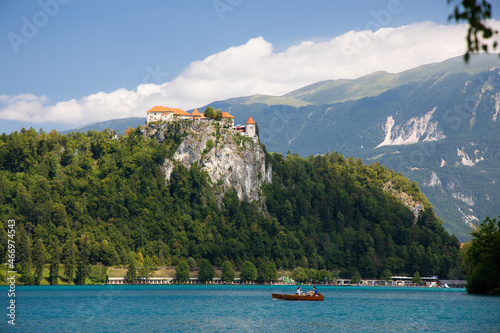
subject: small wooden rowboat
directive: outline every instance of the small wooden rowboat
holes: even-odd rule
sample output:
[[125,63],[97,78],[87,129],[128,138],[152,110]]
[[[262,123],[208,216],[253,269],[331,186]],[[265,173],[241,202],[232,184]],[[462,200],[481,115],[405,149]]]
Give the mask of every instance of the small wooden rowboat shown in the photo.
[[299,301],[323,301],[325,296],[320,294],[316,295],[307,295],[287,294],[278,294],[272,293],[272,299],[274,300],[278,300]]

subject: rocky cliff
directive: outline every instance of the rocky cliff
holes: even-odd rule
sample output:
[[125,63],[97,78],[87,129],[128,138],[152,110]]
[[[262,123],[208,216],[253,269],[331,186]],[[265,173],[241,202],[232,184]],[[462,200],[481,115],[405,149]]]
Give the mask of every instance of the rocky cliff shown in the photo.
[[176,131],[182,135],[182,141],[173,155],[165,160],[162,167],[167,184],[177,162],[189,169],[193,163],[197,162],[201,169],[207,172],[212,182],[220,191],[220,199],[224,192],[230,189],[234,189],[241,200],[254,201],[252,200],[262,201],[263,197],[261,189],[262,184],[271,182],[272,176],[271,166],[266,164],[265,152],[259,143],[255,143],[250,139],[236,132],[231,128],[218,121],[178,121],[173,123],[150,124],[143,127],[142,132],[146,137],[156,137],[159,142],[163,141],[170,131]]
[[430,206],[429,202],[424,202],[423,200],[401,190],[391,181],[389,181],[383,185],[383,190],[390,193],[403,202],[405,206],[409,208],[412,212],[415,218],[415,222],[416,222],[421,211],[424,211],[425,205]]

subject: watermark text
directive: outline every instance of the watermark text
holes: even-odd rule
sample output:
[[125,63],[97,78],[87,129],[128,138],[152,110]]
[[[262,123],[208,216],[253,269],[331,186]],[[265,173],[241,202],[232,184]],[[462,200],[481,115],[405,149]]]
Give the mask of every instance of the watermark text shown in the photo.
[[8,324],[15,325],[16,315],[15,295],[16,289],[16,278],[15,274],[18,273],[14,270],[15,268],[16,251],[15,240],[15,220],[8,220],[8,257],[6,265],[8,269],[6,278],[7,282],[9,288],[7,292],[7,295],[9,299],[9,305],[7,309]]
[[24,16],[21,19],[22,23],[21,34],[10,32],[6,35],[15,53],[18,54],[20,50],[19,48],[22,44],[26,44],[38,35],[39,31],[49,23],[50,19],[54,17],[59,13],[60,5],[68,4],[71,0],[39,0],[38,3],[40,10],[34,13],[30,19]]

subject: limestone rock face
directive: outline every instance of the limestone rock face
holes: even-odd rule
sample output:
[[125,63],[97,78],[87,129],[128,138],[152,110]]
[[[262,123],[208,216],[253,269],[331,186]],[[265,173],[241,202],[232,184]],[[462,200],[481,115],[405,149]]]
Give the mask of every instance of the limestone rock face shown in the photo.
[[412,212],[415,218],[415,223],[419,215],[422,210],[424,210],[424,203],[416,199],[412,196],[405,192],[396,189],[390,180],[384,185],[383,190],[391,193],[404,203],[404,205],[408,207]]
[[[236,132],[231,128],[225,128],[223,123],[216,121],[179,121],[180,129],[185,135],[180,145],[172,157],[165,159],[162,169],[167,183],[170,179],[175,163],[180,163],[189,169],[194,162],[198,162],[201,169],[207,172],[213,184],[222,190],[220,198],[226,190],[234,189],[241,200],[251,201],[255,200],[262,201],[263,197],[261,189],[262,184],[272,182],[272,171],[270,165],[266,166],[264,151],[260,145]],[[155,136],[160,142],[170,127],[163,124],[146,127],[143,133],[148,136]]]

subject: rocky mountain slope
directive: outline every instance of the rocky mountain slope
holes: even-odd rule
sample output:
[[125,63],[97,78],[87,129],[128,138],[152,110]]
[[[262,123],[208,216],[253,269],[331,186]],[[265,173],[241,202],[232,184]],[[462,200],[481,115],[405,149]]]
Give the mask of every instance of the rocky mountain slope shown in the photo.
[[262,184],[270,183],[272,179],[272,170],[270,165],[266,165],[265,153],[261,145],[227,127],[221,126],[221,122],[215,121],[192,122],[188,121],[179,121],[174,124],[168,123],[150,124],[142,128],[142,133],[148,137],[156,137],[160,143],[164,140],[169,131],[176,131],[182,135],[182,141],[173,155],[165,160],[162,167],[167,184],[176,164],[181,164],[188,169],[196,162],[200,168],[208,173],[211,181],[220,191],[219,200],[221,200],[224,192],[233,188],[237,193],[240,200],[253,201],[262,201],[262,195],[261,188]]
[[376,73],[354,80],[341,80],[321,82],[298,90],[284,96],[309,104],[304,106],[250,103],[251,98],[210,103],[214,107],[233,113],[238,123],[250,115],[259,123],[262,141],[270,151],[285,153],[289,151],[305,156],[333,151],[337,151],[347,156],[361,157],[367,162],[378,161],[417,182],[433,205],[447,230],[454,233],[463,241],[469,239],[470,224],[480,222],[487,216],[497,216],[500,203],[500,169],[500,110],[500,64],[496,55],[482,55],[474,59],[470,65],[465,65],[460,57],[437,64],[427,65],[398,74]]
[[260,128],[260,139],[271,152],[285,153],[289,151],[305,156],[337,151],[346,156],[360,157],[368,163],[378,161],[417,182],[434,207],[447,230],[457,235],[461,241],[469,239],[470,224],[480,222],[487,216],[497,216],[500,205],[500,107],[500,64],[497,55],[482,55],[471,58],[471,63],[467,66],[460,57],[395,74],[379,72],[353,80],[333,80],[321,82],[299,89],[283,96],[254,95],[210,103],[213,107],[227,111],[236,117],[236,123],[243,123],[251,115]]
[[77,128],[65,131],[61,131],[60,134],[65,134],[73,132],[86,132],[92,130],[101,131],[107,128],[109,128],[119,133],[123,133],[127,128],[131,127],[135,128],[135,127],[144,125],[146,122],[146,116],[142,117],[131,117],[127,118],[115,119],[89,124],[87,124]]

